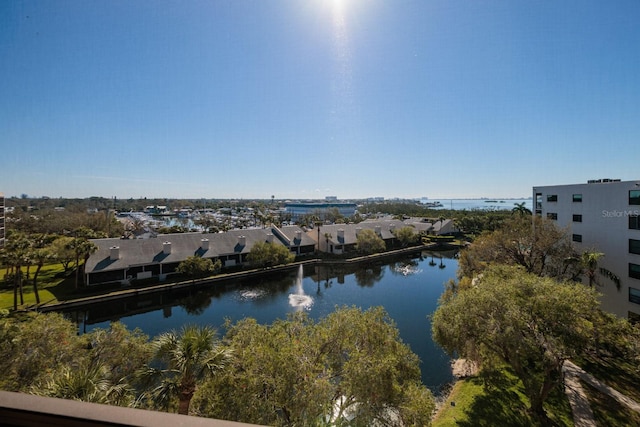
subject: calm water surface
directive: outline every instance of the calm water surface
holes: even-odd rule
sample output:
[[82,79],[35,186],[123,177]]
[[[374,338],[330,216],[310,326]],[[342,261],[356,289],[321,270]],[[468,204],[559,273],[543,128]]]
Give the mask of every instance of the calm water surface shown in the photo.
[[89,331],[98,327],[106,328],[112,320],[119,320],[130,328],[139,328],[151,337],[171,329],[177,329],[188,323],[212,325],[220,329],[226,318],[236,321],[250,316],[262,323],[270,323],[297,310],[306,310],[313,319],[323,317],[334,310],[336,306],[357,306],[363,309],[374,306],[383,306],[396,323],[402,338],[421,359],[422,381],[436,393],[452,379],[449,357],[432,340],[428,316],[435,310],[445,282],[455,277],[457,262],[452,253],[447,254],[422,252],[422,256],[407,257],[396,261],[348,268],[340,267],[306,267],[303,272],[294,270],[289,274],[256,280],[240,281],[225,285],[216,285],[198,290],[170,294],[166,293],[89,306],[73,314],[78,317],[81,330]]
[[427,199],[422,202],[440,202],[443,206],[435,209],[469,210],[511,210],[514,208],[516,203],[524,203],[526,208],[532,210],[533,203],[531,198],[527,198],[523,199]]

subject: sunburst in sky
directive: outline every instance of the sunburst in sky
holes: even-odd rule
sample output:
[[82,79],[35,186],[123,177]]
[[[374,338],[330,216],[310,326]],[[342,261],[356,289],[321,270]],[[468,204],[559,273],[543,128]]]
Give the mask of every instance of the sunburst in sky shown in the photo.
[[333,58],[331,87],[332,105],[330,125],[333,138],[344,142],[355,137],[351,131],[357,126],[356,107],[354,96],[353,84],[352,56],[345,13],[347,5],[345,0],[331,0],[332,10],[332,40]]
[[0,169],[0,190],[8,196],[109,197],[271,198],[373,197],[494,198],[529,196],[533,186],[577,183],[596,178],[637,179],[640,83],[640,1],[579,0],[527,2],[330,0],[167,2],[0,0],[0,148],[4,160]]

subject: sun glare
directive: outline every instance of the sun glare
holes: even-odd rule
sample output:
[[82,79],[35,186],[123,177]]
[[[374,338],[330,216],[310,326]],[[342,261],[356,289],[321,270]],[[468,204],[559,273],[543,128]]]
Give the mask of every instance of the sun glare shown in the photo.
[[345,4],[346,0],[331,0],[334,10],[339,10],[341,11]]

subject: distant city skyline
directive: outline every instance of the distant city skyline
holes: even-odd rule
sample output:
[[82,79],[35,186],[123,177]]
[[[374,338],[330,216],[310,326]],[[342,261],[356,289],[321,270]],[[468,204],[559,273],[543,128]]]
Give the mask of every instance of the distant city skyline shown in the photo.
[[597,0],[524,2],[325,0],[147,2],[60,0],[0,1],[0,145],[3,160],[0,169],[0,189],[6,196],[63,197],[270,199],[320,199],[332,194],[343,200],[375,197],[419,199],[527,198],[534,186],[583,183],[597,178],[638,179],[640,120],[640,2],[622,0],[611,4]]

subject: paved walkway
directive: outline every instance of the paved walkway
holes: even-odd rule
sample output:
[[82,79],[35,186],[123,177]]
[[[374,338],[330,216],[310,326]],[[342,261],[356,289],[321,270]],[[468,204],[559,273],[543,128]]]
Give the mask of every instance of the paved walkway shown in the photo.
[[565,361],[563,367],[563,371],[565,375],[565,391],[569,400],[572,409],[575,427],[596,427],[597,425],[586,395],[580,383],[581,380],[591,385],[601,392],[612,397],[622,404],[635,411],[640,413],[640,404],[635,401],[603,383],[570,361]]

